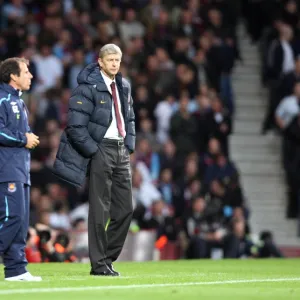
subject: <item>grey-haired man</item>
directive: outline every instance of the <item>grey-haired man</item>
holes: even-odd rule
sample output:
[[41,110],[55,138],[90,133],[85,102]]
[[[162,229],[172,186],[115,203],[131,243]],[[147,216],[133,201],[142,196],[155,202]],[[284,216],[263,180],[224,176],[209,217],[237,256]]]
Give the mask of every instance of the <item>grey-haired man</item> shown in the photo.
[[130,225],[132,214],[132,184],[130,164],[130,153],[134,152],[135,142],[135,120],[132,105],[131,89],[129,83],[121,75],[119,71],[122,55],[121,49],[117,45],[107,44],[100,49],[98,63],[90,64],[82,70],[78,77],[78,86],[74,91],[69,103],[69,110],[68,123],[62,138],[54,168],[54,173],[63,179],[75,185],[80,186],[84,183],[86,172],[89,177],[89,219],[88,223],[89,243],[89,252],[91,263],[91,275],[108,276],[119,276],[118,272],[113,269],[112,262],[117,259],[122,249]]

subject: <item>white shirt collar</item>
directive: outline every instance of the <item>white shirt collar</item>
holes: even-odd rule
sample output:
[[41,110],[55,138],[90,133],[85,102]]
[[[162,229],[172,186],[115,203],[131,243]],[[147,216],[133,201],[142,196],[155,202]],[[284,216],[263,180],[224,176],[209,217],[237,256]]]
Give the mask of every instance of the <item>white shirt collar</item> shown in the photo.
[[115,82],[115,80],[110,79],[110,78],[101,71],[100,71],[104,81],[108,88],[109,87],[110,87],[112,82]]
[[18,93],[18,96],[21,97],[22,93],[22,91],[14,88]]

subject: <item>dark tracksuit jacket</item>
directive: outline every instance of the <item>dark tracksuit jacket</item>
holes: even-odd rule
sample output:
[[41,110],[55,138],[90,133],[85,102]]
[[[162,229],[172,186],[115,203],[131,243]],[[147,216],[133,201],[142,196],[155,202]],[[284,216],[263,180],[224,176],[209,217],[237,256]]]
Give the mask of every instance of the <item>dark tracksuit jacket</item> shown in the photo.
[[30,174],[30,151],[25,147],[27,140],[25,133],[30,131],[28,123],[28,112],[24,102],[20,97],[19,92],[9,85],[1,82],[0,87],[0,256],[2,256],[5,268],[5,277],[16,276],[26,272],[27,261],[24,252],[29,221],[29,196]]

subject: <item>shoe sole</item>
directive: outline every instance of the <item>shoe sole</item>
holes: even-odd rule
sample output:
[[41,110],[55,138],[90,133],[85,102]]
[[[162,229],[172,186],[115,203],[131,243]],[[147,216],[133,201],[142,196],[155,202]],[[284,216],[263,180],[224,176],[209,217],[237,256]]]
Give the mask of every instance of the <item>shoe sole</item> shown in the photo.
[[12,279],[6,278],[5,281],[16,282],[40,282],[43,280],[41,279],[30,280],[18,279]]

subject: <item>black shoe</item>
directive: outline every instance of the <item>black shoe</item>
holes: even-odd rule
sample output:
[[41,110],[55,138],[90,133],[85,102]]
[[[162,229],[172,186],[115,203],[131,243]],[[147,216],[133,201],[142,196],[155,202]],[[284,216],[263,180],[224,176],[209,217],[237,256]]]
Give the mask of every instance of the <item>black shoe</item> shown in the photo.
[[116,275],[113,276],[120,276],[120,273],[114,270],[113,265],[111,264],[107,264],[108,268]]
[[117,275],[107,266],[106,267],[103,271],[97,272],[96,272],[92,270],[90,271],[90,275],[97,276],[119,276]]

